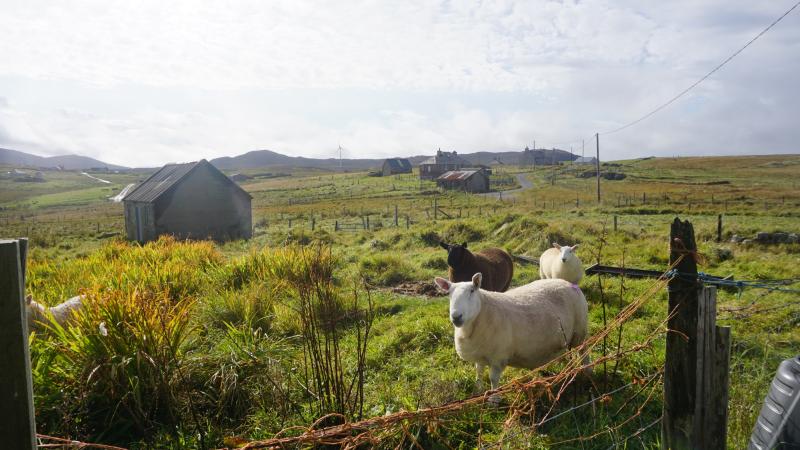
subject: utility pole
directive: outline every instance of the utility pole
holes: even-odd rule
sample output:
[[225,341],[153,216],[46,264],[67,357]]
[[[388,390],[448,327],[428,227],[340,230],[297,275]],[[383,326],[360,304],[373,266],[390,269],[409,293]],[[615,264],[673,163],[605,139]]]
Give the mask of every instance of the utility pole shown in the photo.
[[599,133],[596,133],[596,168],[597,174],[596,172],[597,182],[597,197],[598,205],[601,201],[600,184],[600,170],[599,147]]

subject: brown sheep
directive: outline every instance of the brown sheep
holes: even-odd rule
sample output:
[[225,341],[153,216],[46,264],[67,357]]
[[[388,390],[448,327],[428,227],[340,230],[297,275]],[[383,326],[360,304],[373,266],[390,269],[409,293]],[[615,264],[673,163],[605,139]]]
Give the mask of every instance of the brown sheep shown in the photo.
[[475,273],[482,273],[482,287],[486,290],[500,292],[506,291],[510,286],[513,275],[513,261],[509,253],[499,248],[487,248],[479,251],[474,254],[467,249],[467,242],[460,245],[440,242],[440,246],[448,251],[449,279],[452,282],[470,281]]

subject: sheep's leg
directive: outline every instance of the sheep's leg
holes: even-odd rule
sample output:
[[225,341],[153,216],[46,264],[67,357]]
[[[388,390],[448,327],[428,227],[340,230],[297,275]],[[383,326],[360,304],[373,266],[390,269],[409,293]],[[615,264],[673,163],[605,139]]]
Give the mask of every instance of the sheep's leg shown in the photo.
[[483,390],[483,380],[482,380],[484,372],[485,366],[479,363],[475,363],[476,375],[476,391],[478,392],[482,392]]
[[[504,370],[504,366],[500,365],[494,365],[494,364],[490,366],[489,378],[490,376],[491,386],[492,390],[497,389],[500,384],[500,379],[502,374]],[[489,399],[489,402],[495,405],[499,404],[501,397],[499,394],[492,394]]]

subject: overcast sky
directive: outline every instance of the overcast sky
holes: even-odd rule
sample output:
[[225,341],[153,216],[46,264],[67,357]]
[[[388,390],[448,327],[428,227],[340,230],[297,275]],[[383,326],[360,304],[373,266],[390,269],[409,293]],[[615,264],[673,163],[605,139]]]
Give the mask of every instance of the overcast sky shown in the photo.
[[[239,154],[260,148],[295,156],[334,157],[340,143],[347,157],[378,157],[429,154],[439,148],[467,152],[485,150],[519,150],[536,140],[537,148],[571,148],[579,155],[585,137],[587,154],[594,151],[593,133],[605,132],[640,117],[696,81],[792,6],[797,0],[567,1],[317,1],[80,1],[0,0],[0,146],[45,155],[76,153],[127,166],[144,166]],[[669,108],[632,128],[600,138],[603,159],[664,155],[800,153],[800,7],[716,74]]]

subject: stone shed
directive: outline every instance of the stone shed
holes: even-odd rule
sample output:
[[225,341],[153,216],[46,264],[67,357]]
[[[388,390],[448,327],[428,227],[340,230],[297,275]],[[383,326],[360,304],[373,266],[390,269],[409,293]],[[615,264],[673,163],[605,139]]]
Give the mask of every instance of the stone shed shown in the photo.
[[419,170],[419,179],[435,179],[446,172],[461,169],[465,167],[469,167],[471,163],[458,155],[456,151],[450,152],[442,151],[439,148],[436,155],[420,163]]
[[436,179],[437,186],[446,189],[451,189],[475,193],[479,193],[488,192],[490,188],[489,176],[485,170],[481,169],[468,169],[464,170],[450,171],[443,174]]
[[404,158],[389,158],[384,161],[382,168],[382,176],[390,176],[395,174],[412,173],[412,166],[409,160]]
[[219,241],[252,238],[251,196],[234,182],[206,160],[182,164],[168,164],[157,171],[133,189],[123,197],[126,234],[128,239],[144,243],[156,239],[161,235],[172,235],[180,239],[211,239]]

